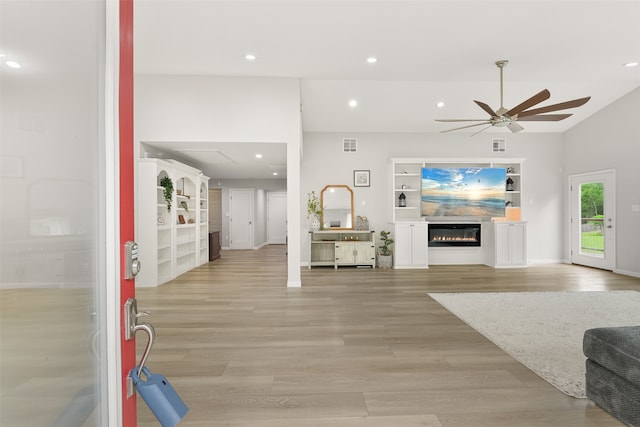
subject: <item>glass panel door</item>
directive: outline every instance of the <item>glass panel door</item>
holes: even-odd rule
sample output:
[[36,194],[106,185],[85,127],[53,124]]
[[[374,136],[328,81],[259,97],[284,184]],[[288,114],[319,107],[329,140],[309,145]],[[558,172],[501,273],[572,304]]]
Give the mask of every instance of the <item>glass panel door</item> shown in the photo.
[[571,262],[598,268],[613,270],[615,266],[615,236],[614,221],[615,217],[614,188],[615,175],[613,171],[608,171],[588,174],[570,176],[571,202]]
[[75,426],[108,425],[106,405],[106,378],[105,249],[105,220],[103,215],[105,195],[105,107],[105,0],[88,1],[0,1],[0,67],[1,71],[0,114],[1,165],[0,170],[0,262],[0,426]]

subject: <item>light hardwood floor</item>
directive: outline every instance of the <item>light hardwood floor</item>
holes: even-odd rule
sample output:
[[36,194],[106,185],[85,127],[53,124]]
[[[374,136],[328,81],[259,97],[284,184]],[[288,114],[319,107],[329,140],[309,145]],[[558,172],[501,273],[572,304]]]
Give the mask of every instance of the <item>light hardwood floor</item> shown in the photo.
[[[520,364],[426,295],[430,292],[529,291],[567,290],[582,291],[625,289],[640,290],[640,279],[583,267],[567,265],[534,266],[524,269],[498,270],[483,266],[434,266],[427,270],[389,270],[349,268],[302,268],[302,289],[287,289],[285,246],[270,246],[259,250],[224,251],[221,259],[198,268],[161,287],[137,289],[138,309],[151,311],[150,321],[156,328],[157,340],[148,362],[149,370],[166,375],[190,408],[180,427],[223,426],[305,427],[364,426],[616,426],[623,425],[586,399],[568,397]],[[158,426],[150,412],[139,398],[139,426]],[[139,340],[140,353],[146,340]]]

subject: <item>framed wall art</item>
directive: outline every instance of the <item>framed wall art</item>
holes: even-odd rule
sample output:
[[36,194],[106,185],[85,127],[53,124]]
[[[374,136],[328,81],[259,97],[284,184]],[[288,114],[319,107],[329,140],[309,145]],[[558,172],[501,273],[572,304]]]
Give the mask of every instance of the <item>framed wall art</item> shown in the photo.
[[354,187],[369,187],[370,185],[370,171],[368,170],[354,170]]

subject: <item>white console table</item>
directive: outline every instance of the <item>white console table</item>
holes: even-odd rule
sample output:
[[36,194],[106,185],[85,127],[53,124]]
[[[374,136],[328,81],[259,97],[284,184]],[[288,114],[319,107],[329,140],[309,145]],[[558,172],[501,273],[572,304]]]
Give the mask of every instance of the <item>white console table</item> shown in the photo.
[[357,230],[322,230],[322,231],[309,231],[309,269],[313,266],[332,266],[336,269],[340,266],[370,266],[375,269],[376,258],[375,243],[375,232],[367,230],[363,231]]

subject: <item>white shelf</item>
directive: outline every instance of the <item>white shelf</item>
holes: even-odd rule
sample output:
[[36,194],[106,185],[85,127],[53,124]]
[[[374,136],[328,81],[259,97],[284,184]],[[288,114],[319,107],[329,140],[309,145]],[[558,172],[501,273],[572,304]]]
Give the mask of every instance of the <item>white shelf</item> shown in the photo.
[[[201,255],[208,247],[207,243],[208,229],[207,224],[200,224],[200,219],[208,216],[207,188],[209,178],[201,175],[199,170],[173,160],[143,158],[136,161],[136,239],[140,248],[140,261],[145,266],[136,278],[136,286],[157,286],[173,278],[206,261]],[[174,188],[173,198],[170,211],[164,199],[164,188],[159,184],[165,176],[172,180]],[[182,215],[186,221],[193,221],[192,223],[178,224],[178,215]],[[185,194],[177,195],[177,188],[182,188]],[[188,210],[179,205],[182,201],[187,203]],[[162,217],[164,224],[158,224],[158,217]]]

